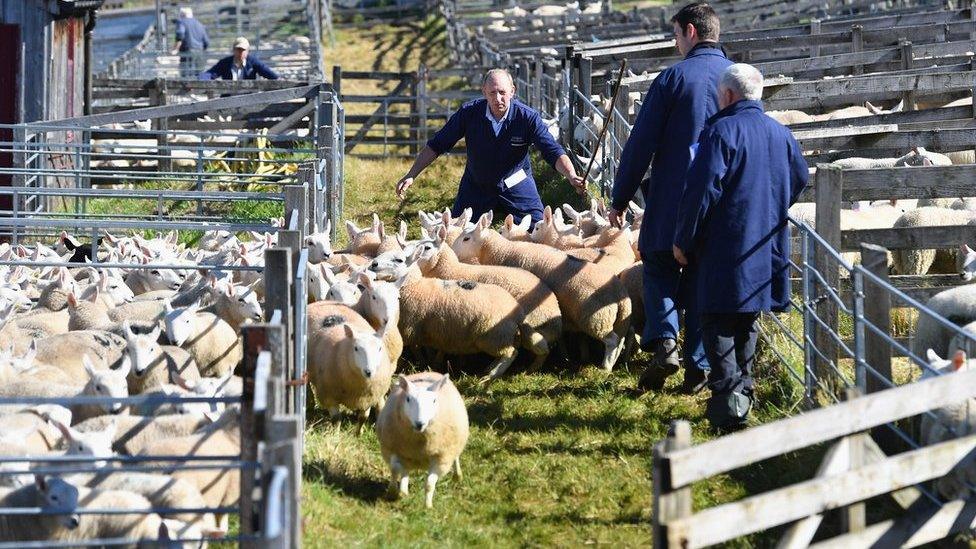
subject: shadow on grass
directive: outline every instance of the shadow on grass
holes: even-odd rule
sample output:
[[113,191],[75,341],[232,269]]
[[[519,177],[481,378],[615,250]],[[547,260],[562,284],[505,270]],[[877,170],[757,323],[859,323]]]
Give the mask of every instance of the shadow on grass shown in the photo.
[[345,471],[337,471],[330,468],[330,464],[319,460],[304,463],[303,479],[307,482],[316,483],[335,488],[341,491],[344,496],[355,498],[368,503],[372,503],[384,500],[388,487],[388,483],[366,475],[350,474]]

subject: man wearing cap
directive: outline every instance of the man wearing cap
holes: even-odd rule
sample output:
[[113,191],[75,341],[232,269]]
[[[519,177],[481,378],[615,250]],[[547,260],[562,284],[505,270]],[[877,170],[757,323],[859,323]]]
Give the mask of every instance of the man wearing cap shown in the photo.
[[512,214],[518,219],[529,214],[534,223],[542,219],[543,207],[533,176],[528,155],[530,145],[534,145],[548,162],[581,193],[585,187],[583,178],[577,175],[569,158],[550,132],[539,113],[515,98],[515,87],[512,75],[503,69],[490,69],[483,78],[482,90],[484,97],[465,103],[429,141],[418,155],[409,171],[397,182],[396,193],[401,200],[418,175],[439,156],[450,151],[461,138],[465,139],[467,163],[452,210],[453,215],[459,216],[465,208],[473,208],[473,217],[495,210],[502,214]]
[[217,79],[230,80],[255,80],[258,75],[270,80],[278,80],[280,76],[257,58],[249,55],[249,41],[244,37],[237,37],[233,45],[233,54],[218,61],[214,66],[200,74],[200,80],[213,80]]
[[191,77],[199,71],[200,60],[202,53],[209,48],[209,38],[205,27],[200,21],[194,18],[192,8],[183,6],[179,11],[180,16],[177,21],[175,28],[176,42],[171,54],[180,56],[180,77]]

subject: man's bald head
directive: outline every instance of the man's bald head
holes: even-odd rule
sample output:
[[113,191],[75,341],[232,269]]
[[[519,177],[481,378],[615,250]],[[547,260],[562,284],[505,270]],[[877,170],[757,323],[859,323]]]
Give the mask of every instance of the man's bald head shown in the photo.
[[506,113],[515,94],[515,86],[513,76],[505,69],[496,68],[486,72],[483,78],[482,91],[488,103],[493,116],[497,119],[502,118]]

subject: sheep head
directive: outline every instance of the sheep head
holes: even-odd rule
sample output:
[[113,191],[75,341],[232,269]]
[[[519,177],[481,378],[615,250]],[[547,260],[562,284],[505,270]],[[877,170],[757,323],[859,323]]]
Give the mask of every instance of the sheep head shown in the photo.
[[348,324],[344,324],[345,335],[352,345],[352,361],[356,367],[367,380],[376,375],[384,359],[385,353],[382,339],[374,333],[355,332]]
[[37,490],[38,504],[43,510],[58,513],[58,521],[65,529],[74,530],[80,525],[80,515],[74,512],[78,509],[79,492],[77,487],[58,477],[36,474],[35,479],[35,486]]
[[445,374],[444,376],[427,387],[423,388],[412,382],[406,376],[399,376],[399,387],[403,392],[403,397],[401,402],[402,412],[414,430],[418,432],[424,432],[436,416],[439,409],[438,397],[440,390],[449,380],[449,375]]

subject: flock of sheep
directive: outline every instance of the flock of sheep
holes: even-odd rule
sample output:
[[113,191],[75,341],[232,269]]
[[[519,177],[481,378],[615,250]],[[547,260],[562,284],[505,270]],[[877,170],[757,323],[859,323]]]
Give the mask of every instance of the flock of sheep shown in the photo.
[[448,376],[428,371],[394,378],[406,348],[423,360],[431,356],[485,354],[492,358],[483,379],[484,383],[505,374],[521,350],[531,356],[530,371],[542,365],[556,348],[564,349],[567,339],[603,345],[602,367],[609,371],[633,343],[641,321],[641,266],[634,245],[644,211],[632,204],[632,221],[622,228],[612,228],[600,204],[594,201],[589,210],[580,213],[568,205],[554,211],[549,207],[530,234],[528,217],[518,222],[509,215],[495,230],[490,213],[473,222],[470,209],[458,217],[420,212],[421,239],[408,241],[405,222],[392,234],[375,215],[372,226],[363,229],[348,221],[349,249],[334,253],[327,230],[307,237],[309,251],[308,374],[318,402],[334,416],[344,407],[358,415],[360,432],[374,408],[382,456],[392,471],[391,491],[406,495],[411,470],[426,471],[426,504],[431,507],[436,481],[453,467],[460,476],[460,455],[468,436],[468,421],[462,399]]
[[[110,538],[172,541],[170,546],[183,547],[177,540],[202,540],[227,534],[227,513],[177,512],[236,506],[240,494],[239,469],[200,466],[192,460],[234,459],[240,452],[240,405],[223,403],[242,392],[242,380],[233,374],[244,356],[239,335],[241,325],[262,318],[263,281],[258,272],[224,268],[207,270],[207,266],[261,265],[264,249],[276,241],[270,232],[245,243],[224,230],[206,234],[194,250],[177,244],[176,234],[150,239],[105,235],[97,248],[101,263],[133,266],[129,269],[85,266],[84,261],[94,256],[92,248],[63,233],[55,247],[0,244],[0,260],[47,264],[67,263],[78,267],[0,267],[0,397],[6,402],[0,406],[0,507],[40,508],[45,514],[0,515],[0,541],[46,540],[67,542]],[[13,403],[38,396],[64,403],[32,405]],[[116,464],[135,460],[142,468],[118,470]],[[99,508],[133,512],[128,514],[85,513]],[[137,395],[149,397],[130,405],[119,399]],[[172,514],[159,515],[149,510],[177,510]],[[198,401],[182,402],[187,395]]]

